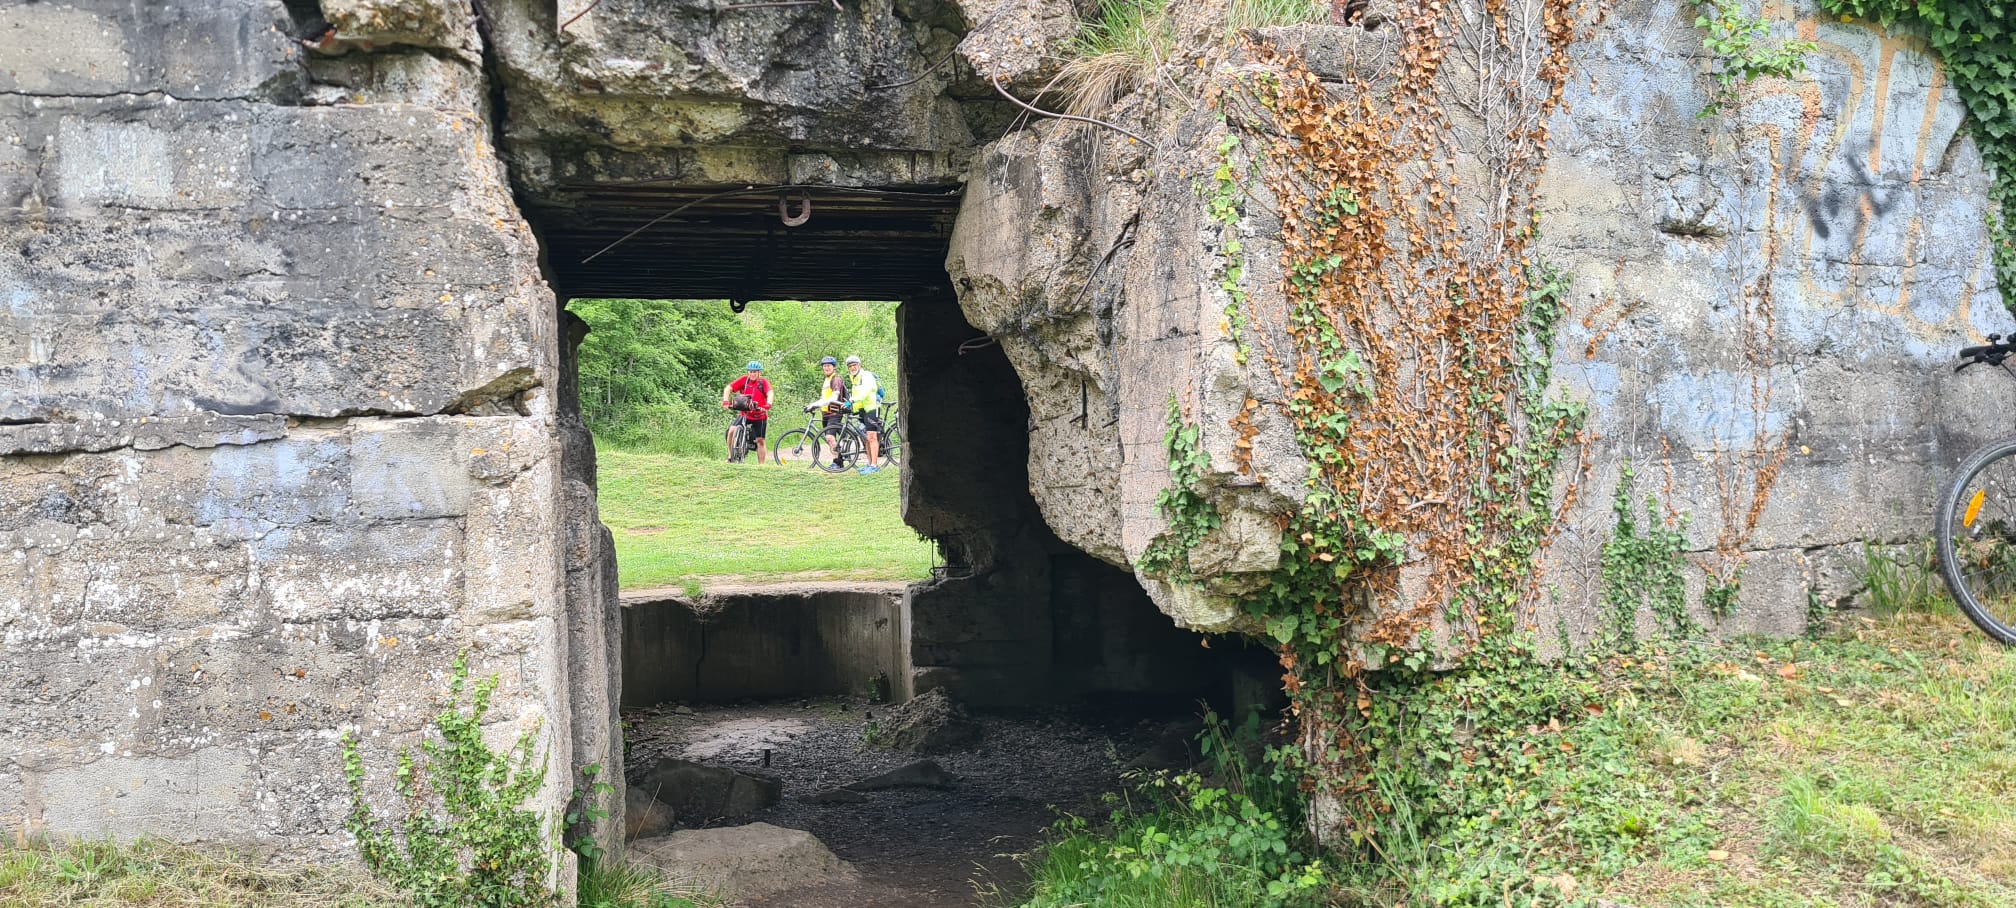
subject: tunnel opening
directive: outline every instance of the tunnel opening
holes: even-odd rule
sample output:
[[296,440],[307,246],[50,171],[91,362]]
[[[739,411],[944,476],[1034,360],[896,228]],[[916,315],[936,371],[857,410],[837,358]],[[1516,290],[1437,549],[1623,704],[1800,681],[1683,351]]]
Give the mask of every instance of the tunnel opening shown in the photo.
[[[866,878],[822,885],[822,896],[861,905],[971,904],[975,866],[994,882],[1012,882],[1020,872],[1004,855],[1031,845],[1059,807],[1094,811],[1098,797],[1118,787],[1121,767],[1174,768],[1193,758],[1199,701],[1224,712],[1276,706],[1273,659],[1264,649],[1182,630],[1155,607],[1132,574],[1065,543],[1048,527],[1029,486],[1030,404],[1008,356],[965,318],[943,265],[960,196],[957,187],[845,188],[680,186],[637,183],[569,186],[520,203],[540,238],[565,326],[561,413],[574,492],[572,607],[598,610],[621,635],[607,640],[609,711],[583,710],[575,726],[617,742],[626,779],[651,791],[630,797],[628,834],[649,837],[651,809],[698,774],[726,772],[780,781],[754,808],[709,801],[673,809],[677,828],[766,823],[810,831]],[[894,299],[899,372],[891,377],[901,409],[900,495],[903,524],[936,543],[939,559],[926,578],[910,583],[681,588],[621,593],[611,534],[595,519],[596,445],[581,415],[577,357],[587,326],[565,310],[570,300],[608,297],[724,301]],[[889,747],[906,703],[932,703],[936,691],[985,732],[953,749]],[[851,789],[924,754],[958,781],[863,796]],[[805,904],[803,892],[750,901],[755,905]]]
[[[1029,489],[1030,413],[1022,384],[1002,349],[965,319],[943,265],[962,192],[957,185],[862,187],[797,185],[683,186],[646,181],[563,183],[521,202],[547,256],[549,278],[563,307],[578,298],[724,300],[738,310],[750,300],[898,300],[896,332],[900,373],[893,377],[901,407],[903,523],[936,542],[941,559],[929,578],[903,588],[743,588],[702,595],[631,595],[622,599],[621,705],[639,707],[674,701],[712,702],[859,693],[875,677],[895,701],[940,688],[978,709],[1009,708],[1082,700],[1193,703],[1201,698],[1230,709],[1241,677],[1270,670],[1265,655],[1222,643],[1215,650],[1159,612],[1130,573],[1063,543],[1048,527]],[[582,480],[594,489],[594,446],[581,420],[578,381],[570,381],[562,396]],[[585,326],[565,314],[569,377]]]

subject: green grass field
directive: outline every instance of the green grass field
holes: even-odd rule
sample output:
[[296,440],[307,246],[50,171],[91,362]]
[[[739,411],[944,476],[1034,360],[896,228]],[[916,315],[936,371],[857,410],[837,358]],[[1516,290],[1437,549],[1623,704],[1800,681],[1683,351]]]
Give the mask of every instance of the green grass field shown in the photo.
[[[1503,807],[1469,819],[1460,831],[1434,842],[1409,838],[1398,820],[1378,834],[1374,863],[1322,868],[1336,889],[1286,905],[1423,908],[1434,905],[1582,908],[1609,905],[1673,908],[1998,908],[2016,904],[2016,651],[1996,645],[1943,605],[1889,616],[1851,618],[1813,640],[1751,639],[1717,643],[1662,642],[1604,660],[1598,676],[1578,679],[1587,700],[1561,723],[1528,727],[1533,764],[1502,791]],[[1144,788],[1114,823],[1064,822],[1029,860],[1034,892],[997,894],[989,905],[1029,908],[1279,908],[1284,903],[1259,884],[1223,885],[1226,874],[1196,875],[1197,856],[1241,856],[1248,824],[1217,802],[1182,800]]]
[[801,466],[734,464],[709,459],[600,450],[600,515],[614,533],[622,585],[625,589],[792,580],[910,580],[925,577],[933,563],[934,548],[900,520],[900,471],[890,469],[873,475],[827,474]]

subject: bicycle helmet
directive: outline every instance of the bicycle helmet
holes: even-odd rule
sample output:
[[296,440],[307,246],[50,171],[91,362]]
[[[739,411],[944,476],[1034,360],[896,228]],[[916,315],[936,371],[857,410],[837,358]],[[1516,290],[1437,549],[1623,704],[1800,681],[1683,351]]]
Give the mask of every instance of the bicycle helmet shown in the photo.
[[837,360],[831,356],[826,356],[821,359],[820,364],[823,365],[838,365]]
[[746,371],[754,372],[763,370],[759,361],[751,360],[746,367]]
[[856,365],[861,364],[862,360],[859,356],[849,356],[846,360],[846,365]]

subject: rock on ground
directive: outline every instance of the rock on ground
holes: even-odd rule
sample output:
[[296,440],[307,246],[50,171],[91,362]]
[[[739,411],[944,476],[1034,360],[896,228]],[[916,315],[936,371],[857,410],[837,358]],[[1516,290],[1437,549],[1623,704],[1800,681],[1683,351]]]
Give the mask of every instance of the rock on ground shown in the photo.
[[632,860],[656,866],[672,876],[712,888],[730,899],[749,899],[810,884],[851,882],[856,874],[851,866],[837,857],[810,833],[759,822],[742,826],[683,831],[631,843],[629,853]]
[[980,742],[983,727],[967,715],[964,709],[941,688],[926,692],[895,708],[889,713],[881,728],[880,743],[890,748],[925,755],[941,754],[970,748]]
[[914,762],[844,786],[845,789],[860,792],[884,790],[895,788],[921,788],[946,789],[958,781],[958,777],[942,768],[935,761],[926,759]]
[[721,767],[710,766],[676,758],[664,758],[636,783],[636,787],[669,807],[675,815],[691,821],[701,821],[745,816],[775,804],[781,799],[782,783],[777,778]]
[[674,814],[671,808],[653,796],[650,792],[633,785],[626,787],[625,839],[630,840],[664,835],[672,830],[674,822]]

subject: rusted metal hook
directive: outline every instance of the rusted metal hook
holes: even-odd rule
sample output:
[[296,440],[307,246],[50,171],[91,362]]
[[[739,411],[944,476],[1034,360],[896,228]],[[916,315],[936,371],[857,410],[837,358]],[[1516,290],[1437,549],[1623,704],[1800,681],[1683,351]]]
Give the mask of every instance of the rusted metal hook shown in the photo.
[[801,226],[809,221],[812,214],[813,204],[809,194],[801,193],[802,208],[800,214],[794,217],[789,212],[789,196],[779,195],[778,208],[781,221],[786,227],[794,227]]

